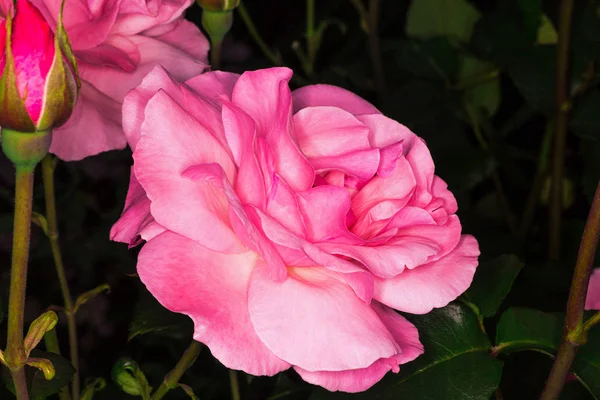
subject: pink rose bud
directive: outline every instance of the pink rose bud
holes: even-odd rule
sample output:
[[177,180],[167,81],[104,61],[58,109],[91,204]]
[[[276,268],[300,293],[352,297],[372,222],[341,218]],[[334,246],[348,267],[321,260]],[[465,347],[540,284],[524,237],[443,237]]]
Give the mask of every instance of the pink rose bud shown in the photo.
[[0,27],[0,43],[6,44],[0,51],[0,67],[3,71],[0,83],[0,126],[17,131],[26,132],[45,131],[61,125],[70,117],[78,96],[79,84],[75,60],[60,17],[55,36],[47,22],[36,7],[27,0],[17,0],[14,18],[9,12],[6,21]]

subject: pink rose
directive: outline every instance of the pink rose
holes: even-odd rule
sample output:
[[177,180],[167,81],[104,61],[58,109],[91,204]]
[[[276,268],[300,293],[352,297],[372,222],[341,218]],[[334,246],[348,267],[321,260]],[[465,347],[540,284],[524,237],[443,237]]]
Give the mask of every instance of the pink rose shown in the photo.
[[586,310],[600,310],[600,268],[595,268],[592,272],[591,278],[590,278],[586,300],[585,307]]
[[390,371],[399,372],[399,365],[416,359],[423,351],[416,328],[393,309],[414,313],[426,313],[455,299],[469,286],[477,265],[478,245],[474,237],[462,235],[454,197],[434,172],[434,165],[425,143],[402,125],[382,115],[375,107],[348,91],[327,85],[309,86],[290,93],[288,82],[293,72],[283,67],[236,74],[210,71],[180,84],[162,69],[156,67],[124,101],[123,124],[135,159],[124,213],[112,229],[111,238],[134,245],[142,239],[147,241],[138,256],[138,273],[150,292],[168,309],[189,315],[195,323],[194,339],[206,344],[223,365],[257,375],[273,375],[292,366],[306,381],[333,390],[354,392],[366,390]]
[[[182,18],[183,11],[191,4],[193,0],[69,0],[65,6],[64,24],[76,57],[82,84],[79,100],[71,117],[65,125],[54,130],[51,152],[65,160],[76,160],[105,151],[124,148],[127,143],[121,124],[121,106],[125,94],[140,83],[142,79],[155,65],[161,65],[179,80],[185,80],[202,72],[207,66],[208,42],[196,26]],[[51,25],[55,27],[62,0],[31,0]],[[1,0],[0,9],[6,15],[8,0]]]

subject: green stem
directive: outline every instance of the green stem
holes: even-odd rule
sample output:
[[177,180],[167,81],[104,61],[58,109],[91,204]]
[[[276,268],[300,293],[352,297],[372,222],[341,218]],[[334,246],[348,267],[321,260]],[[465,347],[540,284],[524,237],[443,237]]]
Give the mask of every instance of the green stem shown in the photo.
[[560,17],[559,24],[557,58],[556,93],[556,131],[554,142],[552,165],[552,175],[549,214],[549,259],[558,260],[560,256],[562,205],[562,185],[564,170],[564,162],[567,134],[568,116],[570,105],[568,94],[569,81],[568,76],[571,21],[573,6],[573,0],[562,0],[560,6]]
[[[49,352],[60,355],[61,354],[57,336],[55,327],[44,335],[44,341],[46,349]],[[72,400],[69,392],[68,386],[64,386],[59,393],[60,400]]]
[[306,0],[307,12],[307,25],[306,29],[307,51],[307,55],[308,61],[306,65],[306,72],[308,76],[312,76],[314,70],[314,66],[316,55],[316,44],[314,35],[315,29],[315,21],[314,17],[315,1],[313,0]]
[[222,38],[213,38],[211,41],[211,47],[210,58],[211,66],[213,70],[217,70],[220,69],[221,63],[221,56],[222,42],[223,42]]
[[46,207],[47,233],[50,243],[64,304],[68,327],[70,355],[71,363],[75,369],[75,373],[72,383],[72,398],[78,400],[80,392],[78,346],[76,319],[73,307],[73,303],[66,276],[61,252],[58,240],[59,238],[55,196],[54,173],[56,160],[50,155],[46,155],[42,161],[42,169]]
[[231,388],[232,400],[241,400],[241,396],[240,395],[238,379],[236,371],[230,369],[229,372],[230,384]]
[[385,83],[381,52],[378,31],[378,25],[380,10],[380,0],[370,0],[369,3],[368,19],[367,20],[368,27],[369,49],[373,68],[376,90],[381,100],[385,94]]
[[250,35],[261,50],[263,54],[275,65],[282,65],[282,62],[279,56],[272,52],[260,35],[249,14],[242,1],[237,8],[238,11],[247,28]]
[[160,385],[151,397],[151,400],[160,400],[167,392],[176,387],[178,382],[181,378],[187,369],[191,368],[202,348],[202,344],[196,341],[192,341],[176,365],[165,377]]
[[33,189],[34,173],[34,168],[16,165],[16,174],[15,203],[10,289],[8,312],[8,332],[6,356],[7,365],[11,371],[18,400],[27,400],[28,396],[23,366],[24,367],[27,358],[24,350],[23,339],[24,311],[25,306],[27,271],[29,254]]
[[583,323],[582,328],[583,333],[585,334],[594,326],[600,323],[600,311],[598,311],[591,317]]
[[578,348],[585,340],[585,332],[583,332],[583,316],[588,287],[596,251],[600,237],[600,181],[595,194],[583,234],[576,263],[567,304],[567,310],[565,319],[564,336],[540,400],[551,400],[558,399],[567,378],[571,366]]

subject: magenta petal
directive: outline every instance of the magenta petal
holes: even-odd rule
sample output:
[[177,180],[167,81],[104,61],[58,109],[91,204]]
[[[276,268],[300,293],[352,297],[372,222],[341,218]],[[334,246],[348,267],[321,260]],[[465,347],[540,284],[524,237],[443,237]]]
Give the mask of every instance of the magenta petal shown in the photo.
[[394,338],[401,348],[401,354],[394,357],[398,364],[403,364],[414,360],[420,355],[424,353],[424,348],[419,339],[419,334],[417,328],[409,321],[394,310],[384,305],[377,302],[373,302],[372,307],[386,326]]
[[16,12],[13,22],[11,43],[18,91],[33,122],[37,124],[45,99],[46,79],[52,65],[55,56],[54,35],[48,24],[38,9],[27,0],[19,0],[16,4]]
[[405,126],[392,119],[380,114],[371,114],[369,115],[361,115],[357,116],[357,119],[367,126],[370,130],[369,140],[372,147],[384,148],[393,144],[401,142],[406,150],[408,150],[412,147],[413,143],[417,136]]
[[480,253],[477,241],[471,235],[463,235],[458,245],[451,253],[439,260],[423,265],[411,270],[406,270],[396,277],[389,279],[375,279],[375,291],[374,298],[388,306],[401,311],[417,314],[426,314],[434,308],[443,307],[463,293],[471,284],[478,262],[477,258]]
[[291,94],[287,84],[293,72],[286,68],[273,68],[257,71],[245,72],[237,81],[232,96],[233,103],[245,111],[256,122],[257,135],[265,140],[272,149],[274,158],[276,171],[285,179],[294,191],[306,190],[311,187],[314,181],[314,170],[293,141],[290,135],[292,122],[291,103]]
[[393,338],[372,308],[359,299],[347,284],[332,277],[321,268],[294,268],[290,270],[288,278],[280,283],[272,281],[265,270],[259,266],[252,272],[248,294],[248,302],[251,321],[258,336],[272,352],[282,359],[305,370],[314,371],[326,370],[331,371],[340,371],[367,367],[377,360],[397,354],[400,350]]
[[247,298],[248,282],[252,270],[257,260],[256,253],[223,254],[209,250],[190,240],[170,232],[166,232],[149,241],[142,249],[139,256],[137,269],[141,279],[148,289],[167,309],[190,316],[194,322],[194,339],[206,344],[214,356],[228,368],[243,370],[254,375],[273,375],[288,368],[289,364],[275,356],[260,340],[255,333],[249,318]]
[[368,114],[380,114],[380,112],[370,103],[353,93],[345,89],[335,86],[324,84],[317,84],[303,87],[292,92],[294,108],[294,113],[304,108],[316,106],[331,106],[340,108],[355,115]]
[[585,310],[600,310],[600,268],[596,268],[592,273],[589,283],[588,289],[585,306]]

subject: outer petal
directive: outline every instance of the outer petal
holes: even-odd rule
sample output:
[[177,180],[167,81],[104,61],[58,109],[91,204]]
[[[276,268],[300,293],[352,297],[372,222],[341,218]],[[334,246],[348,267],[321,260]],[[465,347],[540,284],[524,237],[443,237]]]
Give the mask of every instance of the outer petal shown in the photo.
[[323,84],[305,86],[292,92],[294,108],[294,113],[304,108],[312,106],[332,106],[340,108],[349,112],[355,115],[366,114],[380,114],[380,112],[370,103],[353,93],[345,89],[335,86]]
[[134,245],[138,242],[137,237],[142,229],[155,220],[150,214],[150,200],[148,199],[144,190],[137,180],[132,169],[130,177],[130,183],[126,198],[123,212],[121,216],[111,229],[110,234],[111,240],[122,242]]
[[335,372],[325,371],[309,372],[298,367],[294,368],[305,381],[322,386],[331,391],[360,392],[368,389],[380,380],[390,370],[398,372],[398,365],[411,361],[423,353],[423,347],[418,338],[418,332],[415,326],[394,311],[377,303],[373,303],[373,308],[390,331],[401,348],[403,353],[387,358],[378,360],[367,368]]
[[257,260],[256,254],[252,252],[227,255],[209,250],[190,240],[167,231],[146,244],[140,252],[138,262],[138,272],[142,281],[153,295],[169,310],[186,314],[192,318],[195,326],[194,339],[204,343],[209,347],[213,355],[229,368],[243,370],[254,375],[272,375],[289,368],[289,364],[280,359],[267,349],[254,332],[248,313],[247,295],[248,279]]
[[293,72],[286,68],[272,68],[258,71],[245,72],[236,83],[232,96],[233,102],[251,116],[256,123],[257,135],[264,138],[273,151],[276,171],[285,179],[294,191],[306,190],[312,186],[314,179],[314,169],[298,149],[291,136],[291,94],[287,84]]
[[470,286],[478,263],[479,247],[475,238],[469,235],[463,235],[455,250],[442,259],[420,266],[412,270],[406,270],[396,277],[389,279],[375,279],[375,291],[374,298],[384,304],[401,311],[417,314],[425,314],[434,308],[443,307],[463,293]]
[[180,86],[170,74],[161,66],[156,66],[150,73],[146,75],[140,85],[127,94],[123,102],[123,129],[129,145],[132,151],[135,151],[137,143],[141,137],[141,127],[143,123],[145,115],[145,109],[148,102],[159,90],[163,90],[179,104],[183,104],[183,94],[181,91]]
[[[101,91],[116,100],[121,100],[129,90],[137,86],[142,80],[156,65],[160,65],[179,81],[183,81],[202,72],[208,66],[202,60],[170,43],[163,41],[161,37],[151,37],[140,35],[125,37],[113,36],[108,43],[115,48],[131,55],[132,59],[139,60],[134,70],[125,70],[119,67],[101,64],[80,63],[80,78],[89,82]],[[197,33],[197,28],[187,21],[182,21],[176,28],[176,34],[170,33],[178,36],[180,41],[189,41],[188,32]]]
[[588,289],[585,307],[586,310],[600,310],[600,268],[596,268],[592,273],[589,284]]
[[200,164],[216,164],[222,167],[230,181],[235,181],[235,167],[228,154],[212,136],[164,92],[159,92],[147,105],[145,118],[142,127],[142,136],[133,155],[134,159],[134,172],[152,202],[151,211],[157,222],[169,229],[193,239],[214,250],[228,252],[239,252],[243,247],[233,232],[229,222],[227,198],[220,187],[209,179],[203,180],[191,180],[181,175],[187,168]]
[[77,160],[109,150],[122,149],[127,145],[127,141],[122,132],[121,123],[121,105],[98,91],[86,82],[82,82],[81,92],[73,113],[67,123],[53,131],[53,138],[50,151],[61,159],[67,161]]
[[347,284],[332,277],[321,268],[294,268],[289,271],[289,277],[282,282],[272,282],[263,268],[257,267],[251,277],[248,295],[250,317],[257,334],[270,350],[284,360],[303,369],[311,371],[341,371],[367,367],[377,360],[397,354],[400,349],[373,309],[359,299]]
[[[74,50],[81,50],[93,48],[103,42],[108,37],[119,12],[121,0],[100,0],[96,1],[88,0],[71,0],[64,9],[63,20],[70,42]],[[47,20],[52,22],[55,27],[62,2],[62,0],[33,0],[32,3],[37,6]]]
[[112,30],[112,34],[130,35],[138,33],[157,25],[168,23],[181,16],[185,9],[191,5],[192,0],[161,1],[162,0],[128,0],[122,2],[119,17],[115,23]]

